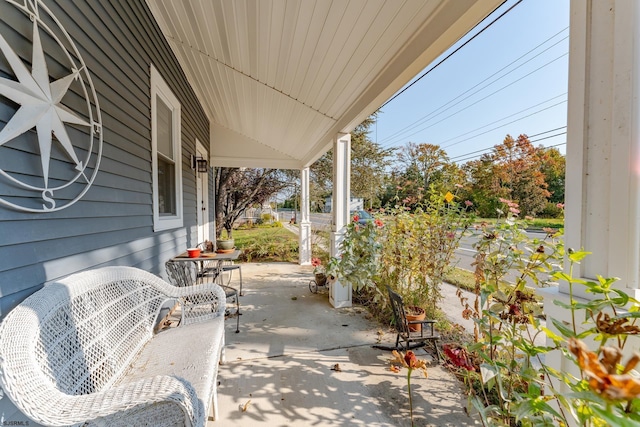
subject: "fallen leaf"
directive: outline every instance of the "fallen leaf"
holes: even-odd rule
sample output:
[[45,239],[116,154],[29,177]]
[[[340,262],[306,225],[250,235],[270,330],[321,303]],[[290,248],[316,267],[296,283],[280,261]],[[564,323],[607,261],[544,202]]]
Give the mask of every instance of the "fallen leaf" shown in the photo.
[[336,364],[332,366],[331,370],[333,370],[337,372],[341,372],[342,371],[338,363],[336,363]]
[[242,412],[246,412],[251,402],[251,400],[248,400],[243,406],[242,404],[241,410],[242,408]]

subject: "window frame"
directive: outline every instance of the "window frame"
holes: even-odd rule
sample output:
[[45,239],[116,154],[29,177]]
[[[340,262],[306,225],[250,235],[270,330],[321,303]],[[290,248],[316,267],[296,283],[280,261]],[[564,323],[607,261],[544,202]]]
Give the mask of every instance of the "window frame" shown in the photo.
[[[153,231],[159,231],[183,227],[183,218],[182,163],[181,118],[181,104],[171,90],[156,68],[152,64],[150,68],[151,98],[151,125],[152,159],[153,217]],[[159,208],[158,163],[158,139],[157,101],[159,97],[171,112],[173,158],[175,169],[174,185],[176,210],[176,215],[160,215]]]

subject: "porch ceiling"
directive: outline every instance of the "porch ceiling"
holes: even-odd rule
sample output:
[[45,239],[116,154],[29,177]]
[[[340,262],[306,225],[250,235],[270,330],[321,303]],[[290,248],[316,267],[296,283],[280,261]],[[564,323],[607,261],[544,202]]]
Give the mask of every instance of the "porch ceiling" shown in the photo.
[[179,1],[147,0],[151,10],[168,40],[211,121],[211,166],[266,167],[299,169],[310,165],[330,148],[334,134],[349,132],[445,50],[499,5],[503,0],[185,0]]

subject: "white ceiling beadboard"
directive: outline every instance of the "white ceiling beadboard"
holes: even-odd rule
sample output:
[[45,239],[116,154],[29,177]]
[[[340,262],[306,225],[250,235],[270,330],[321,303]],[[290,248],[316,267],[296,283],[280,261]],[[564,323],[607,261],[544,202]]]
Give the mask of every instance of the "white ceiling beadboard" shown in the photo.
[[309,165],[329,149],[336,134],[350,131],[500,4],[503,0],[147,0],[150,8],[177,57],[211,121],[211,166],[264,167],[300,169]]

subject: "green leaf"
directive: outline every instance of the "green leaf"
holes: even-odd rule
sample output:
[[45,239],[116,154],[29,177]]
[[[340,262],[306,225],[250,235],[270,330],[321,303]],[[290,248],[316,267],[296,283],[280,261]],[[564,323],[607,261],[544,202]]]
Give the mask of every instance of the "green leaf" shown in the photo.
[[499,371],[496,366],[488,364],[481,364],[480,368],[481,372],[481,376],[483,384],[487,383],[498,375]]
[[626,306],[628,303],[630,298],[628,294],[621,290],[613,288],[611,291],[619,295],[619,298],[617,298],[611,299],[615,302],[614,303],[620,306]]
[[571,283],[573,280],[573,278],[569,275],[565,273],[562,271],[555,271],[551,276],[557,280],[562,280]]
[[557,319],[553,318],[551,320],[553,324],[563,336],[570,338],[571,337],[575,337],[576,334],[567,326],[561,321]]
[[595,414],[596,414],[600,417],[612,427],[638,427],[638,422],[628,419],[625,415],[603,408],[599,406],[591,405],[591,408]]
[[625,318],[640,318],[640,311],[632,311],[634,312],[629,312],[620,314],[614,317],[614,319]]
[[582,250],[578,251],[574,251],[568,250],[570,251],[567,251],[568,255],[568,258],[574,263],[578,263],[587,256],[591,254],[591,252],[584,251]]
[[573,303],[574,305],[568,304],[558,300],[555,300],[553,301],[554,305],[570,310],[573,308],[575,308],[575,305],[577,303]]
[[515,413],[516,419],[518,421],[526,418],[533,414],[539,413],[541,412],[550,414],[559,419],[563,419],[563,417],[550,405],[546,402],[544,396],[539,396],[534,399],[530,398],[526,400],[519,404],[517,409]]
[[545,333],[547,337],[552,339],[556,344],[559,342],[564,341],[564,339],[560,336],[555,333],[548,328],[547,327],[543,327],[541,328],[544,333]]
[[495,303],[490,307],[490,311],[494,313],[501,313],[505,308],[504,304],[500,303]]

